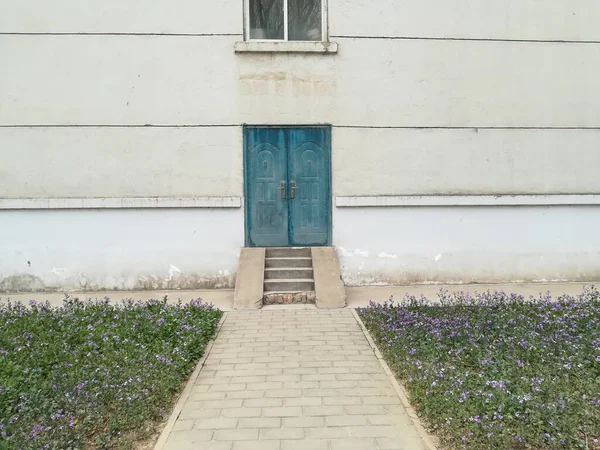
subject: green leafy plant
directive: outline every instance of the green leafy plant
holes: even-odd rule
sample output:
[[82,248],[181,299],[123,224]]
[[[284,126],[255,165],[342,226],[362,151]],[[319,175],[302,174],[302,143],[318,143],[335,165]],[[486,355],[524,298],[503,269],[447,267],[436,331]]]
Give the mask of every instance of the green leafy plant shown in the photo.
[[368,308],[360,309],[359,314],[392,369],[408,390],[415,408],[440,438],[453,448],[488,449],[600,449],[600,294],[593,286],[576,297],[563,295],[553,300],[549,294],[527,299],[522,296],[498,291],[472,295],[461,292],[451,294],[441,290],[438,302],[430,302],[423,297],[408,296],[400,303],[391,300],[383,304],[372,303]]
[[211,305],[195,300],[187,304],[168,305],[167,299],[144,302],[125,300],[118,304],[111,304],[108,298],[84,302],[67,297],[62,307],[54,308],[47,303],[30,302],[29,307],[17,302],[0,305],[0,449],[34,449],[128,448],[135,440],[148,436],[151,422],[161,418],[204,351],[206,344],[214,334],[222,313]]

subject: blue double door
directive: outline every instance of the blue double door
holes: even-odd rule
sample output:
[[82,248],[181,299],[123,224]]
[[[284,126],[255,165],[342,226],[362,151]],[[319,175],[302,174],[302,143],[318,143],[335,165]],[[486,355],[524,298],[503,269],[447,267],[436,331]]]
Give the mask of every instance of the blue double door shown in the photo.
[[246,245],[251,246],[329,246],[331,233],[331,131],[329,127],[244,127],[246,221]]

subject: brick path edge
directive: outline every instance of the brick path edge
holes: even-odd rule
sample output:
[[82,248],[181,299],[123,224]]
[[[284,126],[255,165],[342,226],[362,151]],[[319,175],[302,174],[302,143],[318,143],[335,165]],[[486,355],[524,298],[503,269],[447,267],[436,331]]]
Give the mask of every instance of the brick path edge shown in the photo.
[[377,359],[381,365],[389,379],[396,393],[400,399],[419,436],[428,450],[438,450],[433,438],[426,430],[419,418],[416,412],[410,403],[409,399],[409,395],[405,388],[399,383],[382,355],[360,317],[355,309],[352,309],[352,313],[359,325],[369,344],[373,350]]
[[227,312],[224,313],[219,322],[214,336],[207,344],[204,354],[198,362],[192,374],[189,378],[170,416],[159,437],[154,446],[154,450],[162,450],[180,414],[205,363],[212,349],[212,347],[227,317]]

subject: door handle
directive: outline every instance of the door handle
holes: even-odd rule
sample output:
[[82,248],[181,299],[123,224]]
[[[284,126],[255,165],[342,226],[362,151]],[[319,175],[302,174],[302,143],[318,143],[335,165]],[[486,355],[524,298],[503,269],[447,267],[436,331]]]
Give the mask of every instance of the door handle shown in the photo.
[[293,199],[295,198],[296,188],[296,183],[292,181],[291,183],[290,181],[290,198]]
[[280,186],[281,196],[282,199],[286,199],[286,184],[285,182],[281,182]]

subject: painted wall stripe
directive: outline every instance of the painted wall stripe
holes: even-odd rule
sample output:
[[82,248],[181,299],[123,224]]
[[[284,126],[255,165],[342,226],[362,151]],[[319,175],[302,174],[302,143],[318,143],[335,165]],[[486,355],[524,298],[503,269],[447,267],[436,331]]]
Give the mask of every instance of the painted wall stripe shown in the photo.
[[58,209],[111,209],[144,208],[240,208],[242,204],[242,197],[230,196],[228,197],[136,197],[114,198],[42,198],[0,199],[0,210]]
[[338,207],[393,207],[416,206],[531,206],[586,205],[600,205],[600,194],[581,194],[547,195],[439,195],[417,196],[337,196],[334,203]]

